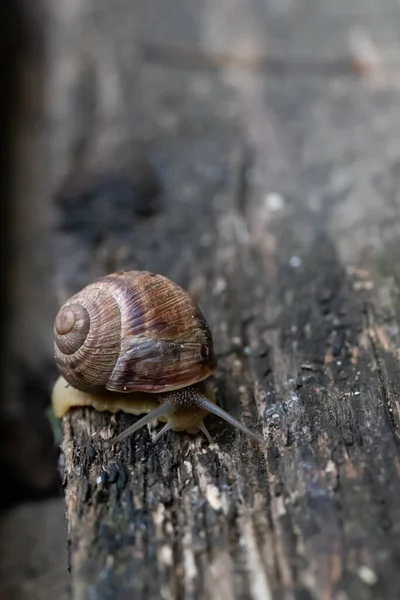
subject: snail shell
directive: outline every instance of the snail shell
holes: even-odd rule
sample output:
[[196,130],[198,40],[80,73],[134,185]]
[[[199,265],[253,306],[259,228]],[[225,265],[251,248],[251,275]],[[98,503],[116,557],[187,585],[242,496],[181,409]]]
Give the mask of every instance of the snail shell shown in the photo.
[[123,393],[139,392],[156,393],[168,392],[198,383],[213,374],[217,368],[211,332],[201,311],[188,294],[180,286],[161,275],[143,271],[120,271],[100,278],[74,295],[60,308],[54,323],[54,343],[55,359],[61,374],[69,384],[78,389],[98,394],[104,390]]

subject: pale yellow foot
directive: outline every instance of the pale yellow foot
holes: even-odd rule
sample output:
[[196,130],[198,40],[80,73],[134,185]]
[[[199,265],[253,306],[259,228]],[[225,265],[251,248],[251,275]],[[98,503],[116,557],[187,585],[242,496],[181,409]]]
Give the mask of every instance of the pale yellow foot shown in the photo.
[[56,418],[61,418],[68,412],[70,408],[90,406],[99,412],[108,411],[112,413],[123,412],[135,415],[145,414],[150,412],[159,405],[156,395],[142,393],[122,394],[108,392],[106,395],[102,396],[80,391],[69,385],[64,378],[60,376],[53,387],[51,400],[54,414]]

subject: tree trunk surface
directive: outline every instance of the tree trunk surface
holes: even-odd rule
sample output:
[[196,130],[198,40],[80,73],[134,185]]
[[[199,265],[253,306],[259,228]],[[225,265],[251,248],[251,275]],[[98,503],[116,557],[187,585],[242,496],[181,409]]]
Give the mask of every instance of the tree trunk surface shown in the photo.
[[61,470],[65,492],[73,600],[125,600],[133,598],[240,600],[394,600],[400,598],[400,432],[399,425],[400,211],[399,182],[398,37],[396,31],[400,7],[390,0],[372,3],[320,2],[289,3],[252,1],[175,3],[90,0],[64,0],[48,8],[49,50],[46,110],[50,148],[46,167],[55,211],[54,239],[55,307],[98,276],[118,269],[142,269],[162,273],[186,288],[201,305],[213,333],[220,368],[213,381],[219,405],[265,438],[263,447],[212,415],[205,420],[216,443],[209,446],[203,436],[170,432],[153,444],[156,427],[145,428],[112,449],[104,451],[96,433],[108,438],[135,421],[135,417],[98,413],[91,409],[73,410],[64,419]]

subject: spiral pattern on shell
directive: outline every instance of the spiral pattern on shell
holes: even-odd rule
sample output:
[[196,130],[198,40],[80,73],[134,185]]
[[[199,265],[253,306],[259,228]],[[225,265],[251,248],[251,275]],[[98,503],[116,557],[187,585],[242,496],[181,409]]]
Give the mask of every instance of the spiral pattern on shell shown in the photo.
[[104,390],[123,392],[143,391],[156,393],[182,388],[203,380],[217,369],[211,332],[202,313],[188,294],[179,286],[163,276],[143,271],[122,271],[101,278],[70,298],[59,310],[54,323],[54,345],[56,362],[61,373],[70,384],[79,389],[98,393]]

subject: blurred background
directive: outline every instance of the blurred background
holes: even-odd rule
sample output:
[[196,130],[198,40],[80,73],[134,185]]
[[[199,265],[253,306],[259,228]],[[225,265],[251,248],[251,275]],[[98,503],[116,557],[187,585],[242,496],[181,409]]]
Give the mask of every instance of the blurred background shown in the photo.
[[[213,262],[216,235],[244,242],[240,221],[229,219],[229,201],[218,199],[231,189],[240,213],[240,185],[250,185],[255,205],[263,207],[246,214],[252,223],[252,243],[263,245],[260,261],[272,277],[276,269],[270,257],[282,252],[293,265],[300,260],[296,249],[307,243],[316,228],[323,231],[327,223],[338,240],[339,258],[362,263],[381,243],[383,221],[388,244],[397,243],[398,200],[378,203],[386,180],[395,197],[398,174],[394,166],[387,181],[380,158],[385,152],[394,165],[400,144],[393,131],[399,130],[398,58],[400,7],[395,0],[335,0],[176,0],[172,2],[113,0],[3,1],[1,12],[1,109],[3,245],[3,390],[0,408],[0,470],[2,482],[0,532],[0,597],[8,600],[68,598],[67,548],[63,493],[58,471],[60,433],[49,412],[50,392],[56,377],[52,345],[52,323],[59,304],[95,277],[121,267],[146,268],[164,272],[207,302],[203,266]],[[282,230],[290,238],[296,229],[296,242],[286,249],[285,242],[263,236],[271,215],[283,209],[289,203],[289,216]],[[217,231],[210,216],[211,201],[225,217],[226,230]],[[339,209],[334,202],[354,184],[364,198],[363,208],[353,193]],[[320,206],[329,185],[334,195],[328,212]],[[366,168],[373,171],[375,186],[364,176]],[[223,288],[224,280],[214,279],[215,289]],[[355,228],[365,218],[365,228]]]

